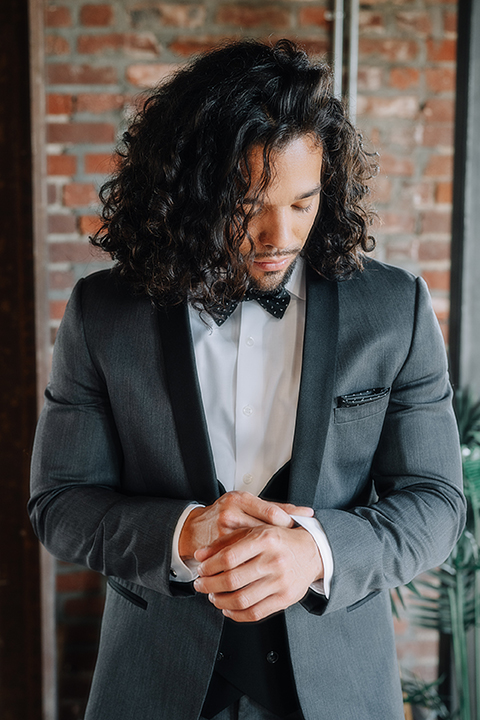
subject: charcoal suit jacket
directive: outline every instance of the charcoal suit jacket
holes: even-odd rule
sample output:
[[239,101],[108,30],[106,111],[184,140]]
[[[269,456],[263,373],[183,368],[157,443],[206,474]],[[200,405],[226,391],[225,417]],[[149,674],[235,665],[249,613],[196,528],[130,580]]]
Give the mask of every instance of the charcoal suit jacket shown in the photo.
[[[170,582],[171,541],[178,517],[192,500],[211,504],[219,494],[196,374],[186,306],[157,311],[145,297],[136,297],[116,275],[105,270],[77,283],[57,337],[52,373],[36,437],[32,465],[32,496],[29,507],[34,529],[47,548],[60,559],[83,564],[109,577],[98,659],[85,720],[196,720],[199,716],[214,665],[223,622],[221,613],[189,585]],[[284,612],[298,697],[306,720],[402,720],[403,714],[388,590],[444,560],[462,531],[464,516],[459,449],[442,338],[423,281],[399,269],[367,259],[365,270],[340,283],[324,280],[307,267],[307,306],[301,383],[292,456],[289,495],[292,503],[312,506],[330,542],[335,566],[329,601],[312,593]]]

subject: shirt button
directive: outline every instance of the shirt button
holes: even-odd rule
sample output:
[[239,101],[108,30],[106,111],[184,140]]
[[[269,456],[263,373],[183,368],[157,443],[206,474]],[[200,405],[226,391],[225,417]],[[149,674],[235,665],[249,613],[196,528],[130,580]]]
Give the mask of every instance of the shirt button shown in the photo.
[[244,475],[242,479],[244,484],[250,484],[253,480],[253,476],[249,473],[248,473]]
[[245,416],[249,416],[252,415],[253,411],[253,409],[252,407],[247,405],[243,409],[243,413]]
[[267,655],[266,658],[269,663],[274,664],[278,661],[279,657],[278,653],[274,651],[270,651]]
[[250,347],[254,345],[254,339],[252,337],[248,337],[246,340],[246,345]]

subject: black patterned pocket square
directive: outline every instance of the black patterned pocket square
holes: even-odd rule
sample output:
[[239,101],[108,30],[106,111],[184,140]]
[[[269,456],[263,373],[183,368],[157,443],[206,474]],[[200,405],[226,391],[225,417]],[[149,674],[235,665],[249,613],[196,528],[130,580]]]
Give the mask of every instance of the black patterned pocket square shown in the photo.
[[383,388],[375,388],[339,396],[337,399],[337,407],[353,407],[363,405],[380,399],[388,395],[390,391],[390,387],[385,387]]

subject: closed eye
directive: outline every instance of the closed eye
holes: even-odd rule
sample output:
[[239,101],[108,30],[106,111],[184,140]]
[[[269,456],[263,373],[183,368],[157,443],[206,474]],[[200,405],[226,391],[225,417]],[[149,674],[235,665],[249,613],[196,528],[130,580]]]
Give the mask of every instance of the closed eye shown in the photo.
[[297,205],[293,205],[294,209],[300,212],[306,213],[310,212],[315,205],[315,198],[320,195],[321,190],[321,186],[320,184],[311,190],[295,198],[296,202],[303,201],[310,201],[307,206]]
[[303,207],[304,206],[300,206],[294,205],[293,207],[294,209],[300,212],[307,213],[313,208],[313,202],[307,206]]

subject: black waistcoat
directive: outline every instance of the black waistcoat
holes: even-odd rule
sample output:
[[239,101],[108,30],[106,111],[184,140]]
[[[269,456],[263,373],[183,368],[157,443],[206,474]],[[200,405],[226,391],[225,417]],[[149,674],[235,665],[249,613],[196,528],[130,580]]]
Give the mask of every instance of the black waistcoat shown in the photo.
[[[211,718],[245,694],[272,712],[282,717],[294,712],[299,706],[292,672],[284,614],[282,612],[256,623],[238,623],[226,618],[215,667],[202,711],[202,717]],[[271,479],[260,495],[264,499],[285,502],[288,496],[288,490],[290,463],[286,463]]]

